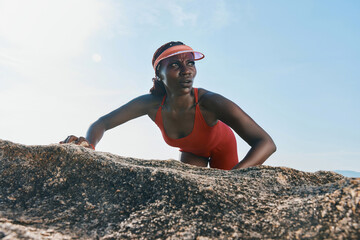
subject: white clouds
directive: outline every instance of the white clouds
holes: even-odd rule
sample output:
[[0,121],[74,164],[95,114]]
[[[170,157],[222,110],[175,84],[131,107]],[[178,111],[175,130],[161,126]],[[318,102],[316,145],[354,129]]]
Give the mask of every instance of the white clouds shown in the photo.
[[223,0],[200,0],[196,1],[184,0],[180,1],[156,0],[150,2],[146,0],[136,0],[138,1],[127,2],[123,2],[122,9],[126,16],[126,20],[122,19],[130,25],[133,32],[135,28],[147,26],[168,28],[181,27],[190,27],[191,32],[194,28],[205,29],[212,31],[217,30],[229,24],[232,16],[230,13],[229,4]]
[[35,0],[30,1],[12,0],[3,0],[0,4],[0,37],[4,38],[13,47],[25,49],[24,54],[47,55],[61,55],[63,56],[76,55],[82,50],[84,42],[88,37],[101,27],[102,23],[101,13],[103,6],[99,1],[91,0],[78,0],[74,1],[70,0],[57,1]]
[[2,49],[0,49],[0,65],[4,65],[6,66],[13,67],[19,64],[20,62],[19,60],[13,57],[6,54],[6,50]]
[[220,28],[226,26],[228,23],[229,25],[230,17],[230,13],[227,8],[226,4],[224,0],[217,0],[216,3],[215,9],[213,16],[213,26],[217,28]]
[[164,12],[170,13],[172,19],[172,23],[178,26],[188,26],[200,28],[206,28],[211,29],[211,31],[219,29],[229,24],[231,19],[230,11],[227,4],[225,0],[220,0],[212,1],[209,0],[205,1],[182,1],[182,3],[170,1],[160,1],[164,8]]
[[143,0],[139,0],[135,1],[124,1],[121,7],[124,12],[125,18],[123,17],[122,21],[127,22],[127,24],[132,26],[132,31],[134,27],[151,26],[153,27],[166,26],[169,24],[172,26],[183,26],[188,25],[195,26],[197,23],[197,18],[199,14],[195,13],[197,9],[185,10],[184,7],[187,9],[188,3],[183,2],[182,4],[173,2],[174,1],[160,0],[151,1]]
[[[49,77],[55,72],[60,72],[60,74],[68,74],[69,62],[72,59],[79,56],[85,52],[90,44],[90,40],[100,29],[104,28],[107,19],[111,14],[110,7],[104,2],[97,0],[55,0],[51,1],[43,0],[34,0],[30,1],[22,0],[0,0],[0,40],[2,44],[0,51],[0,64],[13,70],[21,75],[23,80],[40,82],[49,81]],[[63,78],[63,81],[72,81],[72,77],[68,78]]]
[[[79,57],[86,52],[91,44],[91,38],[107,27],[108,21],[114,12],[112,11],[108,1],[90,0],[55,0],[51,1],[43,0],[34,0],[30,1],[22,0],[0,0],[0,41],[2,44],[0,51],[0,64],[11,71],[17,73],[20,81],[25,81],[29,83],[44,83],[53,81],[55,72],[64,84],[66,82],[71,83],[78,80],[70,68],[70,61],[75,58]],[[94,61],[101,61],[101,56],[95,56]],[[7,85],[14,84],[11,80]]]
[[193,26],[195,26],[197,22],[198,15],[196,14],[197,13],[184,11],[182,7],[177,4],[173,2],[168,2],[167,6],[167,10],[171,13],[173,20],[174,23],[179,26],[183,26],[189,24]]

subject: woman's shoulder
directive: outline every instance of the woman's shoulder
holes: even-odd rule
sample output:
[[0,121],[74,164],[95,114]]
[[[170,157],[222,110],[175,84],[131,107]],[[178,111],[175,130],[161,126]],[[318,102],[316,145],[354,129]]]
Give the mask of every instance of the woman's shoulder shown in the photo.
[[140,95],[139,99],[144,105],[146,109],[146,111],[149,117],[155,122],[156,115],[164,97],[165,96],[159,96],[151,94],[146,94],[141,96]]
[[201,108],[208,109],[208,110],[220,107],[220,108],[225,104],[230,101],[230,100],[226,98],[220,94],[201,88],[198,88],[198,101]]
[[163,96],[159,96],[151,94],[144,94],[146,95],[142,95],[137,98],[138,101],[143,103],[145,105],[150,108],[155,108],[160,106],[163,99]]
[[145,100],[151,102],[159,102],[159,101],[161,102],[164,96],[152,95],[154,94],[149,93],[147,94],[145,94],[138,97],[140,98],[145,101]]
[[200,88],[198,88],[198,102],[201,109],[206,110],[210,110],[212,105],[214,104],[214,96],[217,94],[213,92],[206,89]]
[[205,105],[211,103],[214,99],[218,94],[208,90],[202,88],[198,88],[198,102],[203,105]]

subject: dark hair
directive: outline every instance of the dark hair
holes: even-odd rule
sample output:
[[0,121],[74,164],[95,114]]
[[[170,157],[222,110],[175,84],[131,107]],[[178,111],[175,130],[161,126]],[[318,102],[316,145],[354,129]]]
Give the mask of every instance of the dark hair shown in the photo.
[[[158,78],[159,74],[158,72],[160,68],[161,64],[161,61],[160,61],[156,68],[155,72],[156,76],[157,77],[153,78],[153,86],[150,90],[150,93],[154,95],[161,96],[165,95],[166,92],[165,87],[162,81]],[[182,45],[184,45],[185,44],[179,41],[174,42],[174,40],[163,45],[156,50],[153,56],[152,61],[152,65],[153,65],[155,61],[164,51],[173,46]]]

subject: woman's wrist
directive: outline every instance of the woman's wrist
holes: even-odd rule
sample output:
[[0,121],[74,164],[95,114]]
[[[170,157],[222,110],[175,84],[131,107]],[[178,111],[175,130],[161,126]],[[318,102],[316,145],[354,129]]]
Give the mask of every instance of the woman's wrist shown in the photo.
[[95,146],[93,144],[89,143],[90,147],[94,150],[95,150]]

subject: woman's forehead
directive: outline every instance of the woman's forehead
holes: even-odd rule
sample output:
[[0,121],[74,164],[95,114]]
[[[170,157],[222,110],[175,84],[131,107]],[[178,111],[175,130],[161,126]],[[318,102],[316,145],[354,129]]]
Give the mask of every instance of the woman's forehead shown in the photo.
[[183,53],[172,56],[166,59],[163,60],[172,61],[176,61],[180,60],[178,61],[187,60],[194,60],[194,54],[191,52],[186,52],[188,53]]

